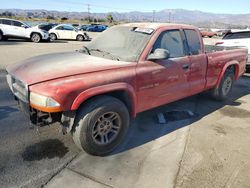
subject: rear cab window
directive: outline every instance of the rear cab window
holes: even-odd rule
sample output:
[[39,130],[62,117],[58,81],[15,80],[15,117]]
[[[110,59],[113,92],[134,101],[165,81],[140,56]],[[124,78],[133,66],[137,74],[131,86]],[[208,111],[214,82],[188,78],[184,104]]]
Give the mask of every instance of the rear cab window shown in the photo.
[[198,55],[202,53],[201,46],[201,44],[199,36],[195,30],[187,29],[185,29],[184,32],[186,38],[188,50],[190,55]]
[[153,47],[152,52],[156,51],[155,50],[155,49],[160,48],[168,50],[170,54],[170,58],[174,58],[183,57],[187,55],[185,53],[183,41],[179,30],[170,30],[162,32],[156,41]]
[[223,40],[232,39],[243,39],[250,38],[250,31],[243,31],[245,32],[230,33],[225,34],[223,38]]

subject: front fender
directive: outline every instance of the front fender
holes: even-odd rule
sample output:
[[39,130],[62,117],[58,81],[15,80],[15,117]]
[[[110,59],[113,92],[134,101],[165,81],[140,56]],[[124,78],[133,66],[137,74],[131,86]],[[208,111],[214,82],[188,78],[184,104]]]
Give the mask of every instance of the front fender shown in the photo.
[[132,117],[135,117],[136,115],[136,107],[137,101],[135,92],[133,87],[130,85],[126,83],[113,83],[115,84],[110,84],[96,87],[88,89],[79,94],[73,102],[72,107],[71,105],[71,110],[77,110],[81,104],[92,97],[99,95],[117,91],[123,91],[127,92],[130,98],[131,104],[131,113]]

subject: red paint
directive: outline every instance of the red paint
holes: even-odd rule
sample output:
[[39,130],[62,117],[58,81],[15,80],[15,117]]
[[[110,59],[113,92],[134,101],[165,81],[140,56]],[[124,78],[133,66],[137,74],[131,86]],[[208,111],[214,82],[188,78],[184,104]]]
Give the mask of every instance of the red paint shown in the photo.
[[[14,65],[7,68],[8,72],[20,79],[29,86],[29,90],[52,98],[59,102],[63,111],[76,110],[80,105],[93,96],[104,94],[114,91],[122,91],[127,92],[131,102],[132,110],[131,114],[134,118],[137,113],[193,95],[208,89],[216,87],[219,83],[224,73],[228,66],[233,65],[237,66],[235,76],[237,80],[244,72],[247,59],[247,49],[242,49],[214,52],[206,54],[204,51],[204,45],[199,30],[192,26],[164,24],[132,24],[133,26],[153,28],[156,30],[141,55],[138,62],[121,62],[104,59],[77,53],[63,53],[56,58],[48,61],[50,55],[28,60],[20,65]],[[200,40],[202,52],[200,55],[188,56],[177,59],[160,60],[156,62],[148,61],[147,57],[150,52],[155,41],[162,31],[174,29],[192,29],[196,31]],[[182,65],[189,64],[189,69],[183,70]]]

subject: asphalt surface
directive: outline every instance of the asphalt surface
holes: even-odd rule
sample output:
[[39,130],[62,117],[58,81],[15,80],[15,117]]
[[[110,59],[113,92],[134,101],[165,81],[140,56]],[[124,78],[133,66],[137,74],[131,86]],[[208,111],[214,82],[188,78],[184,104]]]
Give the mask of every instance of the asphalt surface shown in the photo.
[[5,78],[5,72],[0,70],[0,187],[40,187],[74,158],[80,151],[75,146],[70,135],[63,136],[60,132],[60,125],[55,124],[50,127],[44,127],[39,130],[29,125],[29,120],[23,113],[18,110],[18,106],[11,93],[7,85]]
[[74,51],[79,49],[87,43],[83,42],[71,41],[56,41],[51,43],[45,42],[35,44],[31,42],[23,40],[9,40],[11,41],[0,42],[0,124],[0,187],[8,188],[9,187],[40,187],[44,184],[66,165],[80,152],[74,144],[70,135],[63,136],[60,131],[60,127],[57,123],[49,127],[45,127],[38,129],[30,126],[28,118],[24,116],[24,114],[18,110],[18,106],[11,93],[7,85],[4,71],[7,65],[12,64],[37,55],[59,52]]
[[[191,187],[249,187],[250,161],[249,142],[250,126],[250,84],[250,77],[248,73],[237,82],[228,100],[221,102],[212,100],[205,94],[198,95],[149,111],[142,113],[132,122],[133,126],[127,138],[118,150],[110,156],[103,158],[91,156],[77,149],[72,140],[70,135],[63,136],[60,132],[60,127],[57,123],[49,127],[43,127],[38,130],[30,126],[29,121],[20,111],[6,83],[4,68],[8,65],[36,55],[76,50],[87,43],[71,41],[59,41],[52,43],[43,43],[35,44],[28,42],[16,40],[0,43],[0,178],[0,187],[40,187],[45,184],[49,187],[80,187],[106,187]],[[169,123],[160,125],[157,121],[157,113],[167,111]],[[174,109],[180,110],[185,109],[194,112],[194,117],[188,117],[186,113],[181,111],[176,117]],[[206,43],[214,44],[215,40],[205,39]]]

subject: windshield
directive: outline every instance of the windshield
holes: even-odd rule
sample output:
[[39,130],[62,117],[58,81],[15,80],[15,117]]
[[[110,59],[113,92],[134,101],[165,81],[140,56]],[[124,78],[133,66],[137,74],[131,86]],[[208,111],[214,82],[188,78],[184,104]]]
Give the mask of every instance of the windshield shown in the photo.
[[137,28],[133,27],[116,26],[109,29],[105,31],[87,45],[88,50],[90,55],[97,56],[110,59],[125,61],[137,61],[144,48],[148,42],[154,30],[152,29]]

